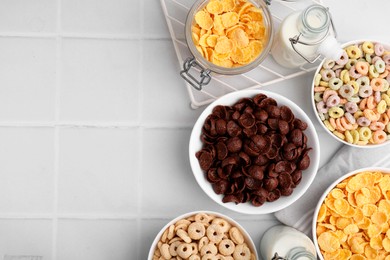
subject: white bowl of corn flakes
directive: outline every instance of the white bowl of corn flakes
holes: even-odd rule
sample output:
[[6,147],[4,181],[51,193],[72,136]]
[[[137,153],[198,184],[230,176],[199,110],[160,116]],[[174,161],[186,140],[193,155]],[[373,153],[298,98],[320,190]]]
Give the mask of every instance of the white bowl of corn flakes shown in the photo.
[[315,74],[312,85],[311,93],[312,105],[317,118],[321,126],[337,140],[345,144],[356,147],[367,148],[373,148],[390,143],[390,91],[389,86],[390,78],[389,74],[390,70],[390,45],[376,41],[370,40],[359,40],[345,43],[342,46],[344,50],[343,56],[337,61],[325,59],[319,66]]
[[377,167],[375,168],[365,168],[353,171],[344,175],[337,180],[325,191],[316,207],[312,224],[314,243],[320,259],[383,259],[390,254],[390,231],[389,227],[390,215],[390,169]]
[[264,1],[260,0],[197,0],[188,13],[185,29],[186,40],[189,48],[196,61],[204,68],[222,75],[234,75],[244,73],[256,67],[265,59],[269,52],[271,47],[273,36],[273,26],[270,13],[268,8]]
[[194,211],[179,216],[172,220],[163,227],[154,240],[149,251],[148,260],[163,259],[171,259],[175,257],[178,259],[246,259],[254,260],[258,259],[257,255],[257,251],[253,241],[247,232],[239,223],[227,216],[220,213],[209,211]]

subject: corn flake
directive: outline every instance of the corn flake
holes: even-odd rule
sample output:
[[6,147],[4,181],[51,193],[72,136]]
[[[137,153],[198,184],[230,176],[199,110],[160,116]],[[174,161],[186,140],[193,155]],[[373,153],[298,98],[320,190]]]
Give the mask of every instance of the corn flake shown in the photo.
[[319,244],[321,249],[324,251],[329,253],[334,252],[340,247],[340,243],[338,237],[334,233],[330,232],[323,232],[318,238],[318,244]]
[[[193,42],[198,50],[205,59],[218,65],[223,61],[222,67],[237,67],[248,64],[259,56],[263,50],[263,44],[267,41],[265,33],[266,29],[264,22],[262,10],[246,0],[209,0],[205,7],[196,13],[194,17],[195,24],[192,27],[192,36]],[[230,40],[228,42],[225,38]]]
[[223,11],[226,12],[233,11],[235,9],[236,5],[236,1],[234,0],[223,0],[222,3],[223,7]]
[[206,10],[211,14],[219,14],[223,12],[224,10],[224,8],[223,3],[222,3],[218,0],[211,0],[206,6]]
[[376,212],[373,213],[371,217],[372,223],[380,225],[384,225],[383,224],[387,223],[388,218],[385,213],[376,211]]
[[226,28],[232,27],[233,26],[237,24],[239,20],[239,15],[235,12],[228,12],[221,15],[222,25]]
[[382,244],[383,240],[382,241],[382,236],[379,235],[379,236],[374,237],[370,239],[370,247],[375,250],[379,250],[383,248]]
[[210,14],[204,11],[200,11],[196,13],[195,18],[196,23],[203,29],[208,30],[210,30],[213,26],[213,20],[210,15]]
[[235,44],[238,48],[242,48],[246,47],[249,43],[249,39],[247,35],[244,30],[240,28],[237,28],[229,32],[228,36]]
[[390,176],[379,172],[370,172],[366,171],[347,178],[338,184],[329,192],[319,210],[317,218],[317,240],[323,256],[325,260],[330,259],[352,259],[356,260],[363,259],[390,259],[390,180]]
[[322,204],[319,210],[317,221],[317,222],[321,222],[324,221],[325,218],[327,213],[327,208],[325,204]]
[[220,36],[222,37],[219,37],[215,46],[214,50],[218,53],[223,54],[232,52],[234,45],[232,41],[226,37],[224,36]]
[[390,252],[390,238],[386,237],[382,240],[382,245],[383,247],[386,252]]
[[350,207],[350,204],[344,199],[335,199],[333,204],[336,212],[342,216],[347,214],[348,211]]

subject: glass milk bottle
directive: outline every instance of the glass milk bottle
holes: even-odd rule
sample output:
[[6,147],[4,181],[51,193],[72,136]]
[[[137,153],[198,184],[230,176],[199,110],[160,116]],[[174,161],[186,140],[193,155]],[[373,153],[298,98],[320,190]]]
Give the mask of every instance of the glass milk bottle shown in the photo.
[[[271,50],[272,55],[277,62],[281,65],[288,68],[296,68],[308,63],[313,63],[322,55],[330,59],[336,60],[339,59],[342,53],[342,49],[335,38],[335,31],[328,8],[318,4],[314,4],[301,11],[294,12],[285,18],[281,24],[275,38],[275,40]],[[331,25],[333,30],[330,29]]]
[[303,233],[291,227],[286,226],[282,225],[277,225],[267,230],[264,234],[261,240],[260,245],[260,252],[262,259],[267,260],[317,260],[315,247],[312,241]]

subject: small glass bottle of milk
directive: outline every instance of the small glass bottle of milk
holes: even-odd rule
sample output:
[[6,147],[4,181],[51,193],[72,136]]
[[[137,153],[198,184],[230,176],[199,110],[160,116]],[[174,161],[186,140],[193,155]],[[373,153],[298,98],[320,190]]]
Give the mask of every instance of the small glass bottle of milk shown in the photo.
[[277,225],[267,230],[264,234],[261,240],[260,245],[260,252],[262,259],[267,260],[317,260],[315,247],[312,241],[303,233],[291,227],[286,226],[282,225]]
[[281,65],[288,68],[296,68],[308,63],[313,63],[322,55],[330,59],[337,60],[341,57],[343,51],[340,45],[335,38],[336,32],[328,8],[317,4],[309,6],[302,11],[296,11],[289,15],[283,20],[275,37],[275,40],[271,50],[272,55],[277,62]]

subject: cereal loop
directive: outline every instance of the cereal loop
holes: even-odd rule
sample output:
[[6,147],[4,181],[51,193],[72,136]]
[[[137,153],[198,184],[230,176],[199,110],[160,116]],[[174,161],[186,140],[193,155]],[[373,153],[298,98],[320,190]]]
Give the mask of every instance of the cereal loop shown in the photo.
[[214,243],[218,243],[223,239],[224,233],[221,226],[216,224],[212,224],[207,228],[206,233],[207,237],[209,238],[210,242]]
[[229,234],[232,241],[234,241],[234,243],[239,244],[243,244],[244,242],[244,238],[242,234],[237,227],[234,227],[229,230]]
[[188,234],[191,239],[197,240],[203,237],[204,236],[206,231],[205,227],[202,223],[196,222],[192,222],[188,227]]
[[379,77],[379,74],[376,70],[374,65],[370,65],[369,70],[369,75],[371,78],[375,78]]
[[199,250],[204,246],[208,244],[209,244],[210,241],[209,240],[207,236],[204,237],[203,237],[199,240],[198,244],[198,248]]
[[338,118],[335,120],[336,124],[336,129],[339,131],[343,132],[347,130],[341,123],[341,118]]
[[343,52],[341,56],[336,62],[338,65],[344,66],[348,61],[348,55],[346,51],[344,49]]
[[192,246],[189,244],[185,243],[181,243],[177,248],[177,255],[182,258],[185,259],[189,257],[192,253]]
[[322,70],[321,73],[322,80],[327,81],[331,80],[330,79],[335,77],[335,72],[333,70],[329,69],[324,69],[326,70]]
[[329,81],[329,87],[333,90],[337,90],[343,85],[343,81],[339,78],[331,78]]
[[368,62],[360,61],[358,61],[355,66],[356,71],[360,74],[363,75],[367,75],[369,70],[369,66]]
[[378,113],[381,114],[382,114],[386,111],[387,105],[385,100],[381,100],[378,104],[376,108]]
[[378,43],[376,43],[374,47],[374,49],[375,55],[380,56],[382,56],[385,50],[384,46],[382,44]]
[[368,127],[364,126],[365,127],[361,127],[359,131],[360,140],[365,141],[369,140],[371,138],[372,134],[372,132]]
[[352,114],[356,112],[358,109],[358,105],[354,102],[347,102],[344,107],[346,111]]
[[364,42],[362,45],[362,49],[364,53],[372,55],[370,54],[374,54],[375,50],[374,49],[374,44],[371,42]]
[[187,243],[191,243],[192,241],[187,232],[181,229],[178,229],[176,233],[178,237],[180,237],[183,241]]
[[177,249],[180,244],[182,244],[182,242],[180,241],[175,241],[171,243],[169,247],[169,251],[171,256],[177,256]]
[[197,214],[195,216],[195,222],[197,222],[205,224],[209,224],[210,218],[207,214],[201,213]]
[[220,226],[222,230],[222,232],[226,232],[231,228],[231,224],[225,220],[221,218],[215,218],[212,222],[212,224],[215,224]]
[[375,121],[376,119],[376,115],[374,111],[370,109],[365,109],[363,112],[364,116],[369,120],[371,121]]
[[250,250],[247,246],[246,244],[240,244],[238,245],[237,245],[233,253],[233,255],[234,259],[241,260],[250,260],[251,255]]
[[227,256],[233,254],[233,253],[235,249],[235,245],[233,241],[229,239],[223,239],[219,244],[218,246],[219,252],[223,255]]
[[216,255],[218,251],[217,247],[212,243],[210,243],[206,245],[201,248],[200,251],[201,256],[203,256],[207,254]]
[[386,69],[386,65],[384,61],[381,59],[379,59],[375,61],[374,66],[375,69],[377,73],[384,73],[385,69]]
[[362,56],[362,52],[357,46],[353,45],[346,48],[346,50],[347,54],[350,60],[351,59],[357,59],[361,57]]
[[335,129],[336,128],[332,126],[328,120],[324,120],[323,122],[327,129],[331,131],[332,133]]
[[[354,92],[354,88],[350,85],[343,85],[339,90],[339,94],[343,97],[348,99],[349,98],[353,96]],[[324,101],[326,101],[325,99]]]
[[382,90],[384,86],[384,82],[383,82],[384,80],[380,78],[375,78],[371,80],[371,84],[370,84],[374,92],[375,91],[382,91]]
[[371,110],[375,108],[376,106],[374,96],[369,96],[367,99],[366,107]]
[[373,133],[373,137],[374,143],[379,144],[380,144],[386,141],[387,140],[387,136],[385,132],[382,130],[378,130]]
[[384,113],[382,114],[381,114],[379,119],[378,122],[380,122],[384,124],[385,126],[388,125],[390,120],[388,116],[386,116],[388,115]]
[[351,130],[353,129],[353,125],[351,123],[347,122],[347,121],[346,117],[341,117],[340,120],[340,122],[343,128],[347,130]]
[[346,139],[345,138],[345,135],[342,133],[338,131],[334,131],[333,134],[342,140]]
[[346,130],[344,134],[345,134],[345,140],[349,143],[353,143],[354,141],[353,137],[349,130]]
[[323,97],[323,101],[326,102],[329,97],[333,95],[337,95],[337,92],[333,90],[328,89],[324,92]]
[[165,243],[166,244],[162,244],[160,248],[160,250],[162,257],[164,257],[166,259],[170,259],[172,257],[169,250],[169,245]]
[[379,122],[372,122],[370,125],[370,129],[373,131],[383,130],[385,129],[385,125],[383,123]]
[[315,87],[314,90],[316,92],[324,92],[326,88],[321,86],[322,87]]
[[326,106],[328,107],[332,107],[337,106],[340,102],[340,97],[336,94],[337,95],[332,95],[327,99]]
[[324,61],[323,66],[324,69],[333,69],[331,68],[335,65],[335,61],[328,59]]
[[314,80],[314,84],[315,86],[319,86],[321,78],[321,74],[316,74]]
[[344,110],[339,107],[331,107],[328,111],[330,117],[335,118],[339,118],[343,116],[344,114]]
[[354,124],[356,123],[356,119],[355,118],[351,113],[347,112],[344,114],[344,115],[346,119],[347,119],[349,123]]

